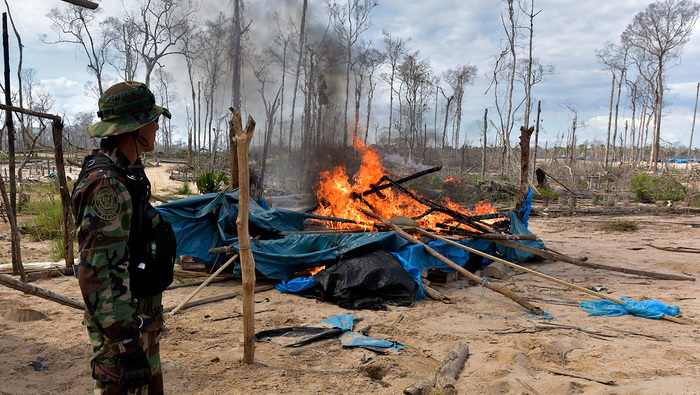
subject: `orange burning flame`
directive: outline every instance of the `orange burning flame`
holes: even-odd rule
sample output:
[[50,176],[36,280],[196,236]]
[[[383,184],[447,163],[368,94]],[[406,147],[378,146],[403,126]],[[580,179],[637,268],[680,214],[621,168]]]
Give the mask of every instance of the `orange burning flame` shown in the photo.
[[[340,166],[321,172],[316,192],[316,196],[321,205],[314,214],[352,220],[358,223],[343,223],[332,221],[323,221],[326,226],[336,229],[347,229],[360,227],[369,230],[374,230],[374,220],[364,215],[358,208],[368,208],[360,199],[352,199],[352,193],[359,194],[372,188],[386,172],[378,153],[366,146],[355,136],[353,147],[363,156],[359,171],[352,178],[352,184],[344,167]],[[380,216],[390,219],[396,216],[403,216],[411,218],[418,217],[429,208],[392,188],[382,189],[381,194],[371,194],[363,197]],[[445,207],[468,216],[494,213],[498,211],[485,201],[478,203],[474,211],[462,208],[457,204],[445,198],[441,203]],[[416,220],[421,227],[435,229],[437,223],[446,223],[452,218],[446,214],[434,212]],[[462,182],[457,178],[451,177],[447,179],[458,184]],[[459,230],[474,230],[465,225],[460,225]],[[410,191],[417,195],[416,191]]]

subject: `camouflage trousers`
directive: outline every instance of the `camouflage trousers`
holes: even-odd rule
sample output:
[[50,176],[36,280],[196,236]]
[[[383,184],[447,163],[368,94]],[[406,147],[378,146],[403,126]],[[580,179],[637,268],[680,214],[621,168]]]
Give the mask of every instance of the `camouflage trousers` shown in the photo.
[[108,346],[107,340],[94,328],[87,325],[88,332],[93,348],[93,356],[91,360],[92,370],[92,376],[95,380],[94,395],[128,394],[145,395],[152,395],[163,394],[163,379],[159,348],[159,342],[163,326],[162,307],[152,314],[139,314],[139,322],[144,321],[140,328],[143,346],[151,367],[151,380],[149,384],[137,389],[129,389],[118,384],[120,369],[118,362],[118,355],[114,354]]

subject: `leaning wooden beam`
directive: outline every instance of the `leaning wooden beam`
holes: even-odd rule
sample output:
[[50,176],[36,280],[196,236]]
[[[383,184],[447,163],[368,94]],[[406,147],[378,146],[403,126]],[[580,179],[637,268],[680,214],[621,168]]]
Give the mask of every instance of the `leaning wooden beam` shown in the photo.
[[[494,284],[485,279],[480,278],[452,261],[443,256],[427,245],[406,232],[399,226],[390,222],[381,216],[364,209],[358,208],[365,214],[380,221],[394,230],[399,235],[405,239],[418,245],[422,245],[426,252],[457,271],[471,280],[507,297],[534,314],[540,315],[544,314],[543,310],[535,306],[524,300],[509,290]],[[430,232],[424,232],[430,234]],[[453,243],[450,239],[450,243]]]
[[32,295],[45,299],[70,307],[81,310],[85,309],[84,303],[75,300],[45,289],[21,282],[5,275],[0,274],[0,284],[23,292]]
[[170,313],[172,315],[176,314],[179,310],[205,287],[210,282],[224,270],[240,256],[237,254],[232,256],[229,260],[219,267],[219,269],[210,276],[175,307]]
[[[441,170],[443,166],[439,166],[421,171],[400,179],[393,182],[401,184],[406,182]],[[376,186],[359,194],[354,193],[351,197],[355,198],[359,198],[361,196],[366,196],[371,194],[376,193],[384,189],[391,187],[391,184],[385,184]]]
[[[417,232],[429,237],[446,242],[447,243],[492,260],[499,262],[517,269],[537,276],[578,291],[582,292],[616,303],[624,305],[626,302],[607,295],[602,293],[593,291],[538,272],[502,259],[480,251],[458,243],[435,234],[416,228]],[[661,318],[674,322],[682,324],[688,324],[688,322],[684,320],[664,314]]]
[[248,155],[250,143],[252,139],[256,124],[252,117],[248,116],[245,130],[242,126],[242,117],[239,109],[231,108],[232,117],[229,123],[230,129],[235,138],[235,142],[238,158],[239,204],[238,217],[236,221],[238,234],[243,290],[243,322],[244,350],[243,363],[253,364],[255,346],[254,313],[255,262],[252,253],[249,229],[249,198],[250,194],[249,167],[249,160]]
[[505,240],[490,239],[495,243],[537,255],[544,258],[568,263],[583,267],[619,272],[635,275],[643,276],[657,279],[670,280],[697,281],[694,277],[648,271],[628,268],[594,263],[586,261],[581,261],[567,256],[560,253],[556,253],[539,249]]

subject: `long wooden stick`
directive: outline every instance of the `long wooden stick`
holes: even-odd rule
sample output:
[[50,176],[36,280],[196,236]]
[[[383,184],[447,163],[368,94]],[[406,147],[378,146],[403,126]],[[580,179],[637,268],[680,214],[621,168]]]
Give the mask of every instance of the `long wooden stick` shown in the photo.
[[532,313],[540,315],[544,314],[543,310],[535,306],[524,300],[509,290],[489,282],[485,279],[480,278],[452,261],[443,256],[433,249],[420,241],[406,232],[397,225],[390,222],[381,216],[364,209],[358,208],[365,214],[380,221],[394,230],[399,235],[405,239],[423,247],[426,252],[454,269],[471,280],[505,296],[509,298]]
[[239,251],[241,261],[243,294],[243,308],[244,350],[243,363],[253,364],[255,346],[254,333],[254,298],[255,276],[255,264],[252,252],[248,225],[249,217],[250,178],[248,157],[249,145],[252,139],[256,123],[250,115],[248,117],[245,129],[243,129],[240,109],[230,108],[233,114],[229,125],[235,136],[235,142],[238,158],[239,204],[238,217],[236,221],[238,233]]
[[545,258],[568,263],[583,267],[604,270],[613,271],[659,279],[668,280],[673,280],[696,281],[694,277],[648,271],[614,266],[581,261],[562,254],[543,250],[517,243],[505,240],[489,239],[494,242],[502,245],[537,255]]
[[32,295],[55,302],[70,307],[81,310],[85,310],[85,305],[83,303],[48,290],[18,281],[8,276],[0,274],[0,284],[23,292]]
[[174,308],[170,313],[170,315],[174,315],[188,302],[196,295],[206,286],[218,275],[224,270],[240,256],[236,254],[229,259],[229,260],[219,267],[219,269],[212,274]]
[[[234,298],[242,295],[239,291],[225,294],[202,299],[189,302],[182,307],[181,310],[187,309],[191,307],[199,306],[205,304],[211,303]],[[274,285],[270,284],[265,284],[257,287],[253,292],[258,293],[273,289],[274,289]],[[163,309],[164,313],[170,312],[174,309],[174,305]]]
[[[419,228],[414,229],[419,233],[447,243],[476,254],[526,272],[570,288],[613,302],[624,305],[625,302],[616,298],[575,285],[544,274],[502,259],[480,251],[461,244],[432,233],[426,231]],[[663,314],[661,318],[681,324],[689,324],[684,320]]]

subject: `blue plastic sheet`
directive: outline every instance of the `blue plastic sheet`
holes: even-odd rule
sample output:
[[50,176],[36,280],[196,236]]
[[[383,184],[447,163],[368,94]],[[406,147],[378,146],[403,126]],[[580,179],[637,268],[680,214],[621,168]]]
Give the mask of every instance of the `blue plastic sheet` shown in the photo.
[[[191,256],[198,262],[209,264],[220,264],[223,257],[209,254],[209,249],[214,247],[227,246],[237,239],[237,232],[236,221],[238,213],[238,190],[234,190],[223,193],[199,195],[173,201],[156,207],[166,220],[172,224],[178,242],[177,251],[178,256],[186,255]],[[251,231],[267,232],[271,234],[280,231],[298,231],[303,230],[303,222],[306,217],[304,213],[279,209],[266,209],[257,204],[254,200],[250,198],[250,214],[249,219]]]
[[346,315],[341,315],[330,317],[326,319],[319,321],[319,323],[326,323],[331,325],[334,327],[341,329],[345,331],[352,331],[353,327],[354,319],[354,314],[344,314]]
[[426,295],[423,288],[422,279],[422,274],[421,270],[414,266],[400,255],[394,252],[390,252],[399,262],[414,280],[418,286],[414,299],[415,301],[419,301],[425,299]]
[[588,312],[590,316],[618,316],[630,314],[637,316],[648,318],[659,319],[664,315],[675,316],[680,312],[679,306],[670,306],[662,302],[654,300],[635,301],[625,296],[620,299],[626,303],[620,304],[606,300],[581,302],[579,306],[584,311]]
[[342,334],[340,338],[341,345],[344,347],[359,347],[368,346],[384,348],[388,348],[395,352],[399,352],[405,348],[405,346],[397,342],[372,338],[356,332],[347,331]]
[[309,277],[298,277],[291,280],[284,280],[274,285],[278,291],[285,293],[297,293],[305,290],[310,289],[315,287],[314,276]]

